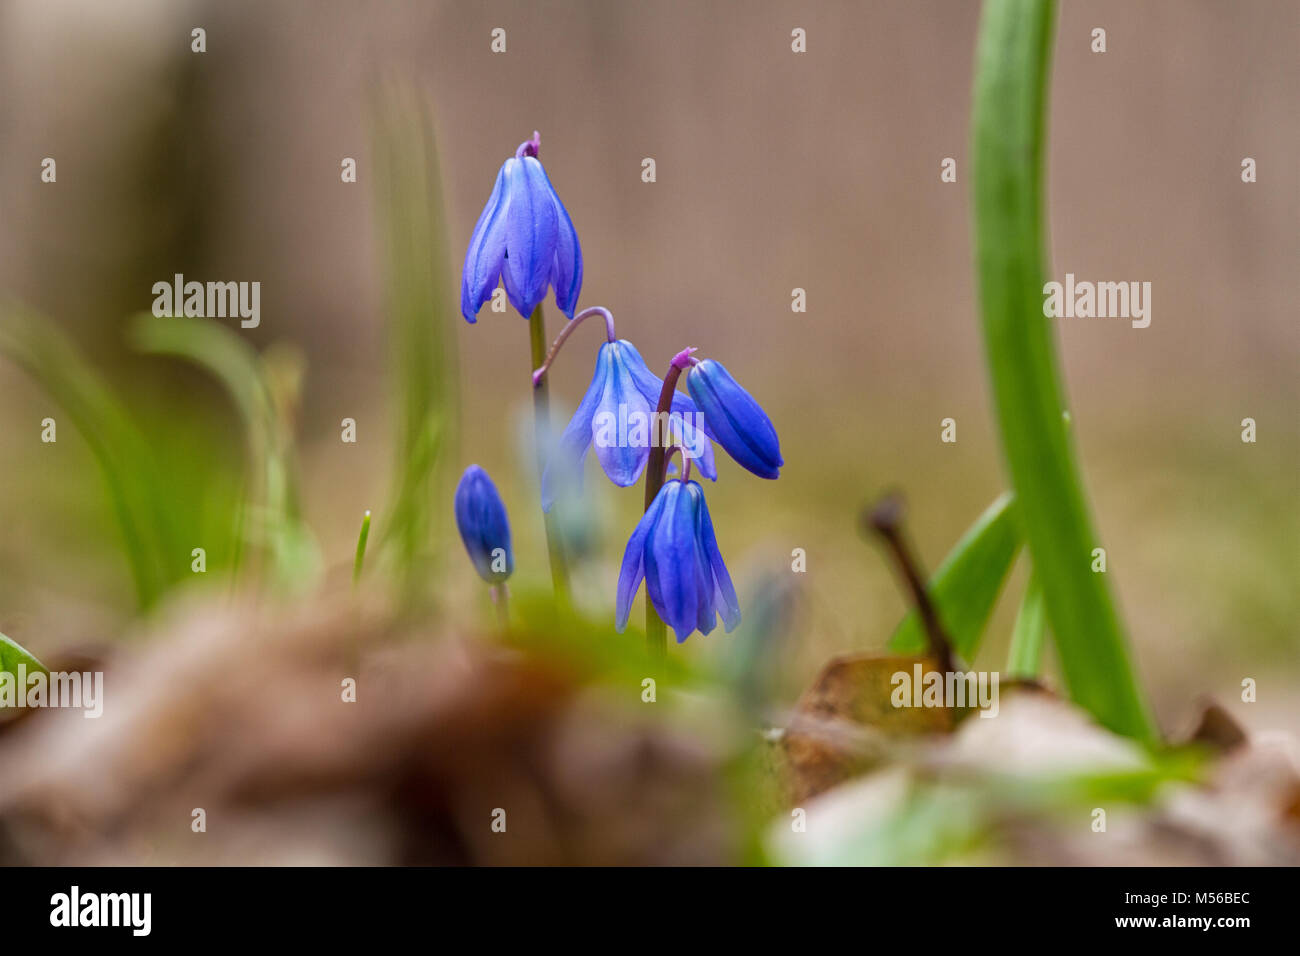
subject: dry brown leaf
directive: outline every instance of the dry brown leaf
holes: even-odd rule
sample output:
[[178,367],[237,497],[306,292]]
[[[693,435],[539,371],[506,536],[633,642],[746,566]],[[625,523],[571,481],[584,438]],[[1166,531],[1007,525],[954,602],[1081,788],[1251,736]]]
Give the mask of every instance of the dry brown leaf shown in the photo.
[[[735,859],[735,836],[724,806],[720,753],[708,743],[642,716],[638,687],[619,700],[592,690],[564,666],[479,641],[427,635],[392,642],[376,620],[362,620],[356,608],[321,602],[288,614],[243,606],[184,605],[114,656],[104,677],[104,716],[92,721],[73,711],[41,711],[0,737],[0,864],[718,864]],[[341,680],[357,677],[357,702],[342,702]],[[191,830],[193,808],[206,810],[207,832]],[[496,808],[506,811],[506,832],[491,828]],[[354,652],[365,648],[359,671]]]
[[798,804],[876,765],[895,739],[952,732],[961,714],[949,708],[895,707],[890,699],[895,689],[894,675],[903,672],[913,676],[915,665],[921,664],[923,674],[940,670],[932,657],[883,657],[875,655],[854,655],[831,659],[801,698],[783,739],[791,772],[791,795]]

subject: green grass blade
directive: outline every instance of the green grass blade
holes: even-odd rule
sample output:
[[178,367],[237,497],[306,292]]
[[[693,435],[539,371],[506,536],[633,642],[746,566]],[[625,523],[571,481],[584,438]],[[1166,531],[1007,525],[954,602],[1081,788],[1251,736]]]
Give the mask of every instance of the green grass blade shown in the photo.
[[1010,678],[1036,679],[1040,676],[1042,650],[1046,632],[1046,611],[1043,593],[1036,575],[1030,576],[1013,629],[1006,670]]
[[48,674],[48,669],[32,654],[16,642],[9,638],[4,634],[0,632],[0,672],[6,672],[17,675],[17,666],[22,663],[29,674],[39,672]]
[[376,101],[372,141],[377,220],[386,271],[386,311],[397,427],[392,491],[380,546],[393,560],[400,594],[408,607],[429,601],[437,553],[430,545],[431,538],[450,510],[449,485],[440,463],[455,459],[458,433],[458,380],[455,329],[459,321],[457,288],[450,271],[440,171],[433,122],[416,92],[387,86]]
[[129,334],[131,344],[143,353],[181,358],[207,370],[223,385],[247,426],[258,433],[258,440],[269,443],[273,414],[269,392],[258,368],[258,358],[254,348],[230,329],[209,319],[166,316],[160,317],[141,312],[130,321]]
[[[1021,542],[1015,517],[1014,498],[1005,493],[994,501],[966,532],[932,576],[928,585],[930,596],[958,654],[969,662],[976,654],[989,617]],[[891,638],[889,648],[900,653],[920,653],[928,646],[923,624],[917,611],[913,610],[902,621]]]
[[66,411],[97,463],[123,537],[123,544],[140,609],[151,607],[167,587],[189,571],[189,547],[179,543],[165,508],[168,498],[156,458],[119,395],[101,377],[52,321],[11,302],[0,311],[0,351],[18,364]]
[[973,180],[976,245],[983,329],[997,420],[1022,528],[1042,585],[1064,677],[1072,698],[1113,731],[1148,741],[1156,736],[1128,655],[1126,640],[1104,576],[1090,571],[1091,550],[1098,544],[1088,513],[1072,441],[1063,422],[1064,395],[1049,321],[1044,318],[1042,288],[1045,280],[1043,185],[1045,125],[1055,5],[1047,0],[987,0],[983,10],[977,51],[973,117]]
[[[300,589],[310,584],[320,566],[313,539],[301,519],[292,434],[283,407],[292,403],[292,399],[278,400],[270,366],[236,331],[207,319],[151,315],[144,312],[133,319],[130,328],[131,343],[143,353],[181,358],[207,371],[223,386],[240,414],[248,438],[253,499],[261,502],[254,508],[241,507],[241,526],[237,531],[238,540],[252,539],[264,544],[270,553],[274,578],[283,588]],[[280,382],[279,387],[296,389],[296,385]]]
[[371,523],[371,513],[368,509],[364,514],[355,551],[353,574],[352,579],[354,587],[359,583],[363,568],[364,560]]

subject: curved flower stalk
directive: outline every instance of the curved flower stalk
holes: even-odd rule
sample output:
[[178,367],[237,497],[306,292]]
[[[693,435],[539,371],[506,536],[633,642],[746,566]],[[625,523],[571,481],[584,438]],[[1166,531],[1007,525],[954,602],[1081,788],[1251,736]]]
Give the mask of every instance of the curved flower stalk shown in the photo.
[[597,460],[611,481],[622,488],[638,482],[656,442],[679,442],[685,456],[694,460],[703,475],[716,481],[716,465],[699,410],[691,397],[674,391],[665,421],[666,431],[657,430],[655,416],[664,382],[652,373],[635,347],[629,341],[616,338],[612,314],[600,307],[585,310],[570,323],[557,339],[545,362],[534,373],[534,383],[540,383],[569,334],[585,318],[597,314],[605,316],[607,341],[600,346],[591,383],[550,457],[542,479],[542,510],[550,512],[562,482],[580,484],[584,459],[594,443]]
[[501,167],[492,192],[476,224],[468,246],[462,277],[461,310],[467,322],[475,323],[477,312],[490,298],[499,281],[503,281],[510,302],[525,319],[529,319],[553,285],[558,308],[572,319],[582,285],[583,267],[581,248],[573,224],[538,158],[540,135],[535,132]]
[[648,510],[642,516],[625,549],[617,590],[616,626],[620,634],[626,628],[632,601],[644,578],[649,601],[662,620],[674,629],[679,644],[697,629],[703,634],[711,633],[720,614],[728,633],[740,623],[741,616],[737,596],[719,549],[701,486],[685,476],[690,464],[687,459],[682,478],[665,481]]
[[704,417],[704,430],[708,436],[719,443],[738,464],[760,477],[774,479],[779,478],[779,470],[784,464],[776,431],[767,415],[749,393],[740,386],[722,364],[712,359],[693,360],[687,379],[688,390]]
[[503,585],[513,572],[514,562],[509,524],[505,507],[495,486],[487,472],[476,464],[468,467],[457,486],[454,498],[454,509],[457,526],[467,552],[479,576],[487,583],[494,586]]

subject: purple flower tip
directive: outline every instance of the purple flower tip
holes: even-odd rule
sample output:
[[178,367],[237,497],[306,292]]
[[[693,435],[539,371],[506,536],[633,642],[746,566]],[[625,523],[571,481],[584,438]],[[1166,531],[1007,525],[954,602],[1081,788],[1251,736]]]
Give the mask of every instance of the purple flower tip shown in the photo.
[[699,349],[693,347],[689,347],[676,354],[670,363],[678,369],[684,369],[697,363],[692,357],[693,353]]
[[516,152],[516,158],[522,158],[526,156],[536,157],[539,155],[540,143],[540,132],[535,130],[531,139],[521,143]]

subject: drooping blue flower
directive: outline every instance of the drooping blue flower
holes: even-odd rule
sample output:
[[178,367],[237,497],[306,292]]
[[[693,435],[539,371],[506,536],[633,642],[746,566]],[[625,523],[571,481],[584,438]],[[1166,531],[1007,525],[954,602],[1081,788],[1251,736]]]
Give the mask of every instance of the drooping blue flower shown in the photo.
[[[646,466],[653,438],[653,415],[657,409],[663,381],[649,370],[636,348],[625,339],[602,343],[598,353],[594,374],[587,391],[551,455],[542,478],[542,510],[549,512],[556,498],[561,481],[581,482],[582,463],[591,444],[596,445],[596,456],[607,476],[619,487],[634,485]],[[669,421],[673,440],[686,449],[702,474],[714,481],[717,475],[712,447],[699,426],[702,420],[694,401],[686,394],[674,392]]]
[[488,584],[498,584],[509,578],[514,568],[510,529],[505,507],[493,482],[484,469],[475,464],[466,469],[457,487],[454,498],[454,511],[460,536],[479,576]]
[[692,366],[688,374],[687,388],[704,417],[704,430],[708,436],[719,443],[742,467],[763,478],[776,479],[783,464],[777,433],[767,415],[751,395],[740,386],[722,364],[706,358]]
[[697,629],[705,635],[713,631],[719,613],[728,633],[740,623],[741,614],[735,590],[721,556],[701,486],[696,481],[667,480],[635,529],[626,548],[618,582],[615,625],[620,633],[625,629],[633,599],[644,577],[648,597],[657,613],[675,632],[679,644]]
[[540,137],[534,132],[534,138],[520,145],[515,156],[504,161],[492,192],[469,241],[462,278],[462,312],[467,321],[474,324],[478,310],[490,299],[499,279],[503,280],[509,301],[524,318],[530,318],[536,306],[544,300],[548,287],[554,285],[557,306],[572,319],[582,285],[583,264],[580,245],[572,222],[537,156]]

